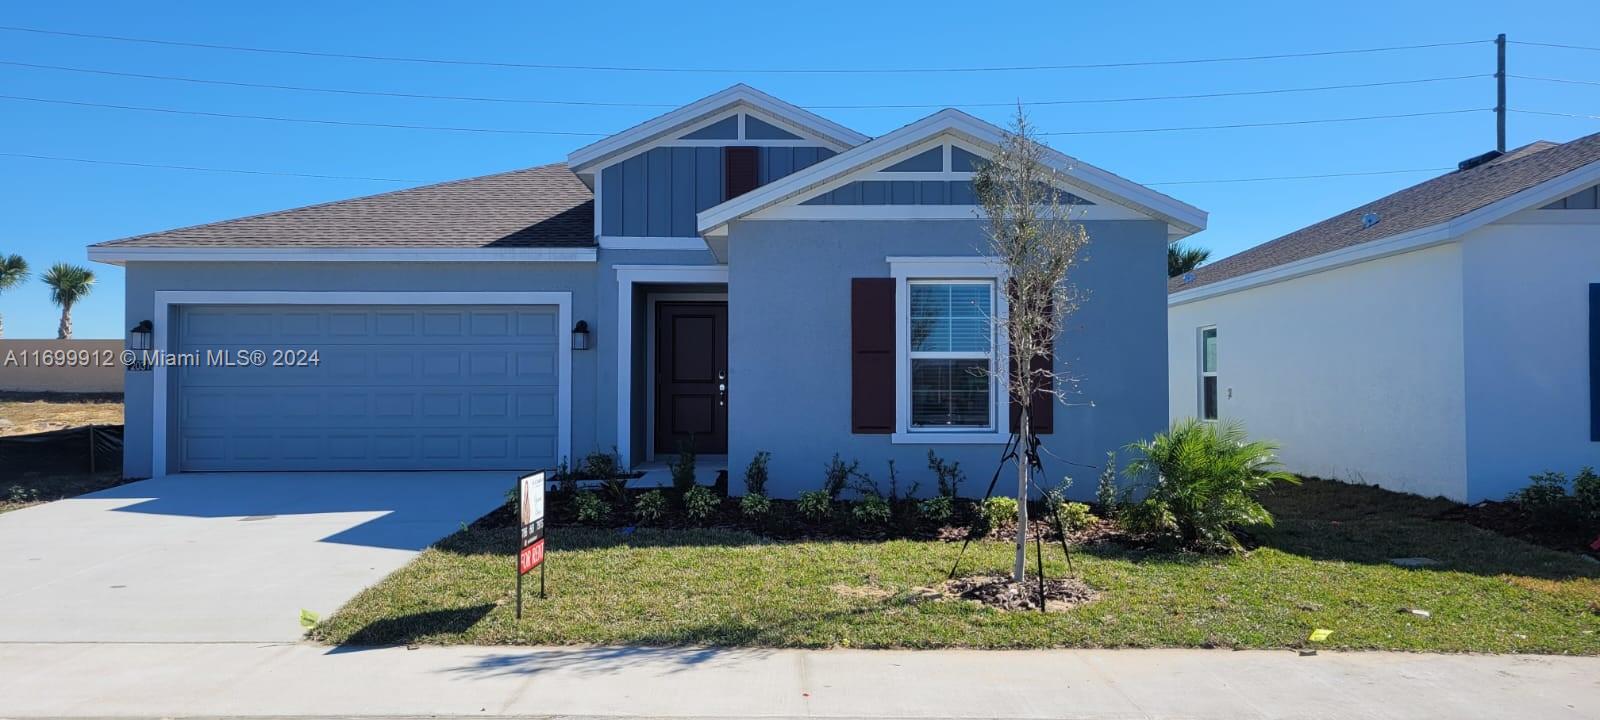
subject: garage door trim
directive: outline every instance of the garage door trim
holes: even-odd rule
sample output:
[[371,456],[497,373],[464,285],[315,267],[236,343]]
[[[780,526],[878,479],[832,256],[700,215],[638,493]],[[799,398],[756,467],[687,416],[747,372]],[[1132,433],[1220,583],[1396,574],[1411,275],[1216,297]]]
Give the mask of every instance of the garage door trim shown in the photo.
[[[274,291],[155,291],[153,348],[160,354],[170,350],[168,330],[174,316],[174,306],[201,305],[552,305],[557,307],[558,378],[557,399],[557,458],[567,461],[571,455],[571,334],[565,329],[571,327],[571,292],[369,292],[347,291],[310,292]],[[168,465],[168,378],[166,365],[158,363],[152,370],[153,385],[151,439],[152,476],[166,476]]]

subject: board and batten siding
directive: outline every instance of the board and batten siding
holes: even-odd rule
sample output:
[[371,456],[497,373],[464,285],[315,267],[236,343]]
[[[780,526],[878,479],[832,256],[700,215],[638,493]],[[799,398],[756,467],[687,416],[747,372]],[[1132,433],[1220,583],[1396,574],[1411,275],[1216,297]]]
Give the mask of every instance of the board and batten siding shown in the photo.
[[[725,201],[724,147],[674,147],[655,147],[601,170],[601,235],[616,237],[697,237],[696,213]],[[763,185],[833,156],[834,151],[821,147],[780,147],[758,147],[758,178]]]
[[1200,328],[1217,327],[1218,420],[1242,422],[1252,438],[1278,442],[1280,459],[1290,471],[1432,496],[1466,499],[1467,440],[1463,361],[1462,254],[1458,245],[1444,245],[1173,306],[1167,317],[1171,414],[1173,420],[1199,416]]

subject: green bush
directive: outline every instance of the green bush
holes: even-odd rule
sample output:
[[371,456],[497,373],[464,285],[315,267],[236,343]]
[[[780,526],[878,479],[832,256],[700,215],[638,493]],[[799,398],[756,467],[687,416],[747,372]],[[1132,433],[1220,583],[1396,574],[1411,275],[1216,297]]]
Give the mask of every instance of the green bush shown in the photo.
[[1016,499],[1003,496],[994,496],[985,500],[981,507],[981,515],[987,527],[992,530],[1003,527],[1008,524],[1014,524],[1018,514],[1018,505]]
[[888,501],[883,497],[876,495],[867,495],[860,500],[851,511],[856,522],[865,527],[874,528],[880,528],[888,523],[892,515],[892,510]]
[[954,498],[958,495],[960,482],[964,479],[964,474],[960,469],[960,461],[947,464],[930,449],[928,453],[928,468],[935,473],[938,489],[938,494],[945,497]]
[[1102,512],[1114,518],[1121,501],[1116,474],[1117,455],[1115,451],[1108,451],[1105,464],[1099,476],[1096,492],[1096,501]]
[[610,505],[593,492],[582,492],[575,496],[574,505],[578,522],[586,524],[597,525],[605,523],[609,518],[611,511]]
[[740,509],[742,514],[748,518],[755,520],[759,520],[767,516],[771,509],[771,501],[764,494],[750,493],[743,496],[740,500]]
[[771,456],[770,452],[764,451],[758,451],[744,470],[744,478],[746,485],[746,495],[765,496],[768,479],[768,463]]
[[700,486],[696,486],[689,489],[683,496],[684,513],[691,522],[702,523],[714,517],[720,505],[720,500],[710,489]]
[[1177,422],[1168,432],[1128,447],[1135,456],[1126,473],[1147,483],[1144,498],[1121,509],[1122,524],[1131,532],[1176,538],[1185,547],[1206,551],[1237,551],[1243,548],[1232,530],[1241,526],[1273,524],[1273,517],[1253,496],[1277,482],[1299,483],[1297,478],[1281,470],[1273,455],[1278,446],[1264,441],[1248,441],[1245,431],[1238,423],[1201,422],[1193,419]]
[[635,517],[642,523],[649,524],[658,522],[664,518],[668,508],[666,495],[659,490],[652,490],[639,496],[635,503],[634,510]]
[[575,473],[570,470],[567,462],[564,458],[555,468],[550,478],[555,484],[556,490],[567,498],[571,498],[576,495],[578,488],[578,479]]
[[797,504],[797,509],[804,518],[814,522],[823,522],[830,517],[832,510],[832,500],[826,490],[801,492]]
[[1083,502],[1062,502],[1057,506],[1060,520],[1065,530],[1069,532],[1081,530],[1092,526],[1098,522],[1099,518],[1092,514],[1090,507]]
[[691,446],[687,443],[679,443],[677,455],[669,465],[669,470],[673,485],[680,495],[688,492],[696,486],[696,474],[695,470],[696,456]]
[[917,506],[920,515],[928,521],[937,524],[942,524],[948,522],[954,514],[954,501],[949,495],[940,495],[922,500]]
[[844,463],[836,452],[825,468],[825,477],[822,491],[826,493],[829,500],[836,500],[848,484],[851,478],[859,475],[859,461],[852,461],[848,464]]
[[602,480],[613,478],[622,473],[620,457],[615,451],[609,453],[596,450],[587,455],[582,462],[580,470],[581,474],[589,479]]
[[1573,481],[1572,485],[1573,495],[1578,504],[1581,511],[1591,520],[1600,521],[1600,475],[1597,475],[1592,467],[1584,467]]
[[1571,528],[1587,521],[1600,522],[1600,478],[1591,467],[1584,467],[1571,482],[1572,494],[1567,493],[1568,479],[1564,473],[1549,471],[1531,477],[1527,486],[1511,494],[1509,499],[1543,525],[1561,528]]

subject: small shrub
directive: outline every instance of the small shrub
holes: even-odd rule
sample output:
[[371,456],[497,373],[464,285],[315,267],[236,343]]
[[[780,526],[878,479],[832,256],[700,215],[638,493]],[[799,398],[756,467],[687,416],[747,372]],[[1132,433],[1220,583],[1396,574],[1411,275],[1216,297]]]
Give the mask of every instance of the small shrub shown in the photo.
[[797,509],[803,517],[813,522],[822,522],[828,519],[832,510],[832,500],[827,490],[801,492],[797,504]]
[[702,523],[714,517],[720,505],[720,500],[710,489],[700,486],[696,486],[689,489],[683,496],[683,502],[685,515],[691,522]]
[[620,457],[614,450],[610,452],[594,451],[585,457],[581,466],[581,474],[588,478],[598,480],[606,480],[622,474]]
[[605,523],[610,516],[611,508],[609,504],[593,492],[581,492],[575,496],[574,506],[578,522],[593,525],[599,525]]
[[742,497],[740,501],[740,510],[744,516],[753,520],[760,520],[766,517],[771,511],[771,500],[762,494],[750,493]]
[[557,492],[561,493],[570,498],[576,495],[578,488],[576,474],[570,470],[567,462],[564,458],[556,467],[552,473],[551,480],[555,482]]
[[765,451],[758,451],[744,471],[744,478],[746,485],[746,496],[755,495],[764,497],[766,493],[766,486],[769,478],[768,473],[768,463],[772,453]]
[[981,508],[981,516],[989,529],[995,529],[1003,527],[1009,523],[1014,524],[1018,514],[1018,505],[1016,499],[1002,496],[993,496],[984,501]]
[[1092,526],[1100,520],[1093,514],[1089,506],[1082,502],[1060,502],[1058,509],[1060,520],[1065,530],[1069,532],[1078,531]]
[[669,466],[671,476],[674,488],[681,494],[686,493],[696,486],[696,475],[695,471],[696,455],[689,443],[680,443],[677,455]]
[[645,524],[656,523],[664,518],[668,509],[666,495],[659,490],[652,490],[643,494],[636,500],[634,508],[634,515],[640,522]]
[[948,522],[954,514],[954,505],[952,497],[943,494],[923,500],[918,505],[918,510],[923,518],[935,524],[942,524]]
[[1600,521],[1600,477],[1592,467],[1584,467],[1572,483],[1572,493],[1582,512],[1592,520]]
[[1525,510],[1536,515],[1545,514],[1560,510],[1567,502],[1566,487],[1569,481],[1563,472],[1547,471],[1541,474],[1530,476],[1528,485],[1512,494],[1510,499]]
[[888,523],[891,518],[892,512],[889,502],[881,496],[873,495],[868,495],[855,505],[851,513],[858,524],[871,528],[879,528]]
[[1273,524],[1272,515],[1253,496],[1277,482],[1299,483],[1297,478],[1281,470],[1274,457],[1275,445],[1261,441],[1249,442],[1243,428],[1236,423],[1201,422],[1193,419],[1177,422],[1168,432],[1128,447],[1136,455],[1125,471],[1132,476],[1146,479],[1151,483],[1143,500],[1119,509],[1119,518],[1129,531],[1173,538],[1189,549],[1235,551],[1243,549],[1232,529],[1240,526]]
[[964,474],[960,469],[959,461],[947,464],[930,449],[928,453],[928,467],[936,476],[939,496],[953,498],[957,497],[960,483],[965,479]]
[[854,460],[847,464],[842,461],[839,455],[835,453],[825,469],[825,477],[822,489],[830,500],[836,500],[848,484],[851,478],[859,475],[859,462]]
[[1108,451],[1105,464],[1099,476],[1096,492],[1096,503],[1108,517],[1116,517],[1117,509],[1121,502],[1117,480],[1117,460],[1115,451]]

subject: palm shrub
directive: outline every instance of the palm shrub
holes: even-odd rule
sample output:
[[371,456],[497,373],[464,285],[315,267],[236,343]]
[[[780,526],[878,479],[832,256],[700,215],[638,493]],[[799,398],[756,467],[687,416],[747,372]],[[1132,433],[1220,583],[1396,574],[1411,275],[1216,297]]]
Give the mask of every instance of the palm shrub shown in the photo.
[[[28,264],[21,256],[13,254],[8,256],[0,256],[0,293],[15,287],[28,277]],[[0,336],[3,336],[3,317],[0,317]]]
[[1276,444],[1263,441],[1249,441],[1241,424],[1204,422],[1191,419],[1178,422],[1168,432],[1128,446],[1134,457],[1125,470],[1131,477],[1143,479],[1147,484],[1144,499],[1124,505],[1120,514],[1124,526],[1131,532],[1176,538],[1186,547],[1206,551],[1236,551],[1244,549],[1232,530],[1241,526],[1273,524],[1273,517],[1255,498],[1255,494],[1278,482],[1298,483],[1298,479],[1281,469],[1275,458]]
[[50,300],[63,310],[58,328],[58,339],[70,339],[72,335],[71,311],[73,306],[89,294],[96,279],[92,271],[82,267],[65,263],[57,263],[51,267],[41,279],[50,289]]

